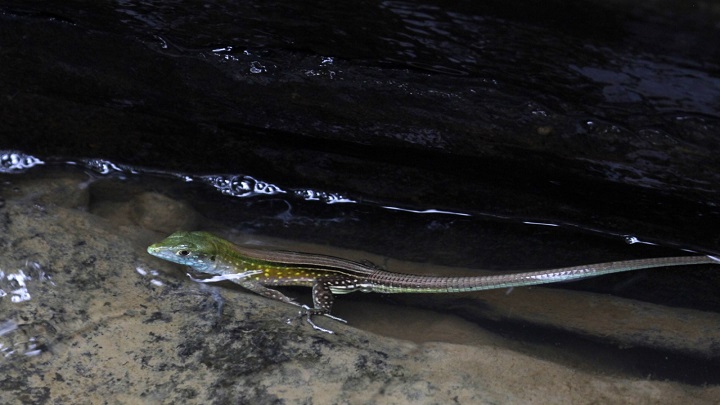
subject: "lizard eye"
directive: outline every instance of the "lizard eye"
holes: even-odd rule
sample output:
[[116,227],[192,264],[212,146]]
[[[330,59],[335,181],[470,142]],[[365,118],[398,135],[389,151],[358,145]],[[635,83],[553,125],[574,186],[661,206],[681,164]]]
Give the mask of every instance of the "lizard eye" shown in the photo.
[[187,250],[181,250],[177,252],[177,255],[182,256],[187,256],[191,253]]

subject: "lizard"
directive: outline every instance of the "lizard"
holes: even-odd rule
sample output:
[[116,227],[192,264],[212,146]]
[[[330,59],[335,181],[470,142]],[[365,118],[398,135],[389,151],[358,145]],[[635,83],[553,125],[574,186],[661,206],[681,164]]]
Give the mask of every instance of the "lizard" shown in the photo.
[[[334,332],[319,326],[313,321],[313,316],[322,315],[341,322],[347,322],[331,314],[334,295],[354,292],[403,293],[453,293],[535,285],[575,280],[614,273],[660,267],[706,264],[720,264],[720,258],[704,255],[652,258],[618,261],[576,266],[490,275],[459,277],[444,277],[395,273],[384,269],[370,262],[359,262],[331,256],[317,254],[255,248],[240,246],[207,232],[201,231],[188,232],[180,231],[147,248],[148,253],[159,258],[191,267],[198,272],[215,276],[211,281],[228,279],[259,295],[300,307],[300,313],[314,329],[328,333]],[[312,287],[313,306],[302,305],[273,287],[292,286]]]

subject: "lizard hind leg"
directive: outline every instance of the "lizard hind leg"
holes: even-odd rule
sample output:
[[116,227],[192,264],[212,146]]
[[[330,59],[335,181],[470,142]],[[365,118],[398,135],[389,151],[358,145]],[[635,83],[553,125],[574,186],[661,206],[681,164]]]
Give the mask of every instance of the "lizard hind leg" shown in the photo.
[[335,333],[331,330],[323,328],[315,324],[312,317],[316,315],[322,315],[339,322],[348,323],[343,319],[330,314],[334,300],[334,297],[330,289],[331,281],[319,279],[313,286],[312,293],[314,307],[303,306],[300,315],[305,316],[306,320],[313,328],[313,329],[332,334]]

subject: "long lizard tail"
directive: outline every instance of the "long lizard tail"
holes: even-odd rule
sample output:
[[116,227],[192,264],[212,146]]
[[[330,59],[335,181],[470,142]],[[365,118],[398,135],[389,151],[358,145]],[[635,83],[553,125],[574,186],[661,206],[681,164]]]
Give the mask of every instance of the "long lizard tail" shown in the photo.
[[371,277],[371,281],[376,285],[372,291],[388,293],[441,293],[464,292],[535,285],[576,280],[607,274],[661,267],[704,264],[720,264],[720,258],[712,256],[683,256],[675,257],[656,258],[610,262],[534,271],[474,277],[437,277],[381,272]]

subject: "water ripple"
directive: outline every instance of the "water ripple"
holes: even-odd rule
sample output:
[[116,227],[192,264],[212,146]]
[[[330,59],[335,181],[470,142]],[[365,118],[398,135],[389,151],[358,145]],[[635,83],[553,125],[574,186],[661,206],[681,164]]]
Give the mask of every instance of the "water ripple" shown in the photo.
[[35,166],[45,164],[42,160],[38,158],[21,152],[13,151],[0,151],[0,173],[15,173],[24,171]]

